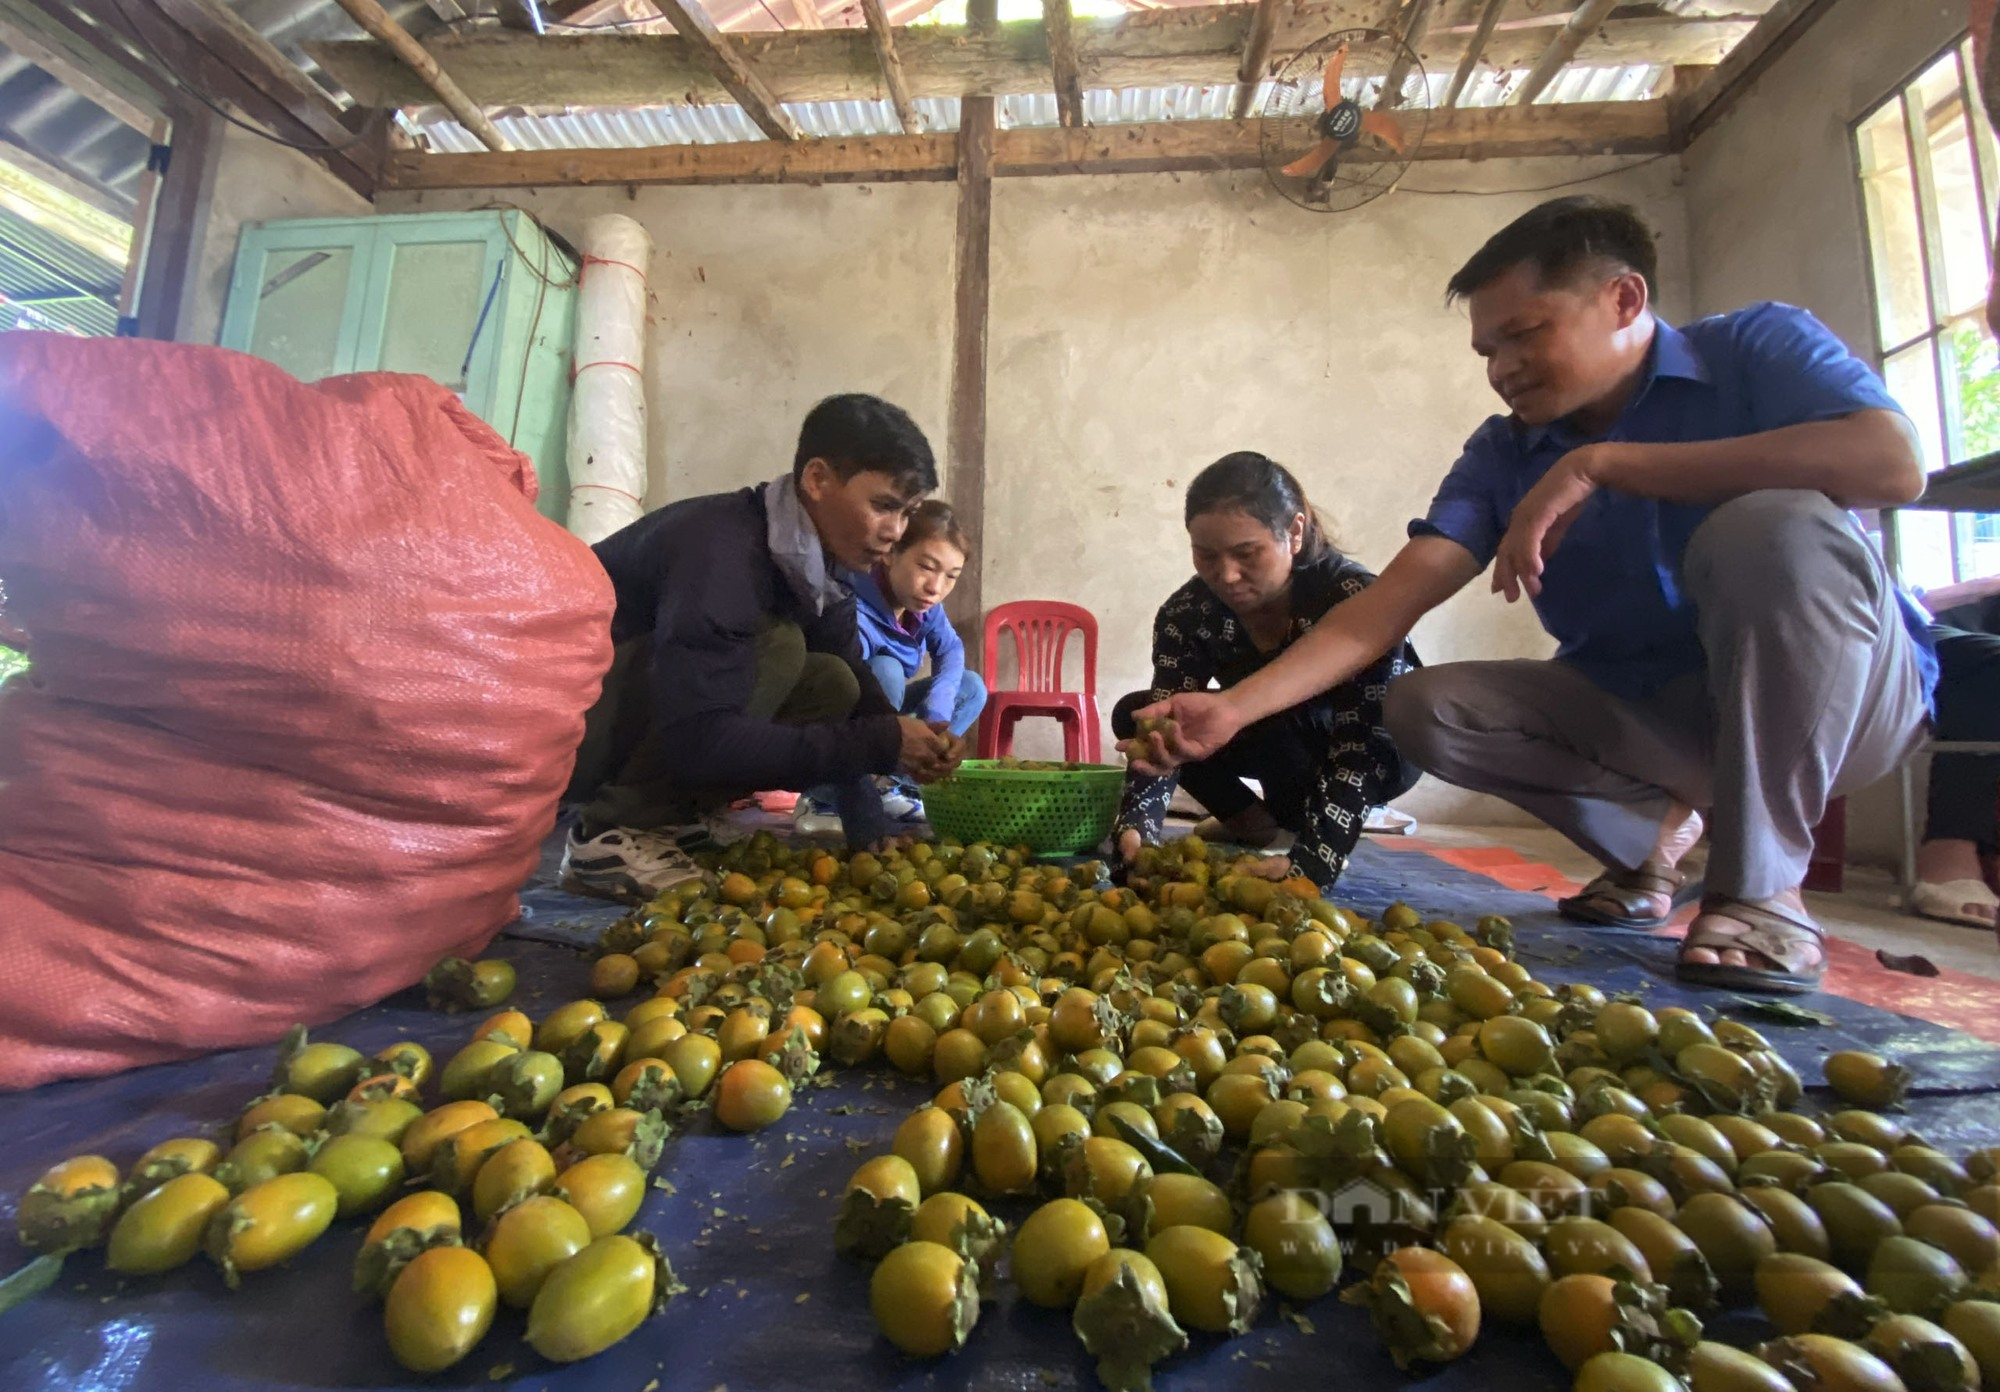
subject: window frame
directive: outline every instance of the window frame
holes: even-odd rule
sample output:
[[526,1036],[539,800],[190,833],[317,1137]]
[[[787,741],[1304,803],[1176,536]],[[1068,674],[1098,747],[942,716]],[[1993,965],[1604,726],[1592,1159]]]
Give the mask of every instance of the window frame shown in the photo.
[[[1920,87],[1925,77],[1943,61],[1952,60],[1964,111],[1962,117],[1972,154],[1971,167],[1982,245],[1991,276],[2000,190],[2000,142],[1984,110],[1969,30],[1918,63],[1848,123],[1848,140],[1863,243],[1870,322],[1877,368],[1886,380],[1890,360],[1927,346],[1938,419],[1931,423],[1945,455],[1931,472],[1969,462],[1964,450],[1958,373],[1946,370],[1951,349],[1947,339],[1963,315],[1949,316],[1942,305],[1945,250],[1935,171]],[[1880,283],[1874,224],[1869,213],[1863,129],[1893,105],[1900,108],[1917,222],[1925,329],[1893,345],[1883,340],[1885,290]],[[1952,513],[1950,517],[1950,558],[1953,581],[1968,579],[1967,558],[1977,520],[1974,514]],[[1882,539],[1892,565],[1900,572],[1900,515],[1891,513],[1896,522]]]

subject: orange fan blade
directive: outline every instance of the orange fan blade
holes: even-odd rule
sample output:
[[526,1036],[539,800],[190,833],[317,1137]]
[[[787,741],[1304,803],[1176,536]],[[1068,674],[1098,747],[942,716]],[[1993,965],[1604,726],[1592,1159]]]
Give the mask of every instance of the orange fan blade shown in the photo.
[[1361,120],[1361,132],[1376,137],[1399,154],[1406,153],[1406,148],[1400,124],[1394,117],[1386,113],[1370,111],[1364,114]]
[[1322,141],[1308,154],[1282,167],[1281,172],[1292,177],[1309,178],[1317,176],[1337,155],[1341,148],[1339,142],[1328,139]]
[[1332,110],[1341,100],[1340,85],[1349,46],[1344,42],[1337,46],[1327,61],[1323,77],[1323,102],[1327,110]]

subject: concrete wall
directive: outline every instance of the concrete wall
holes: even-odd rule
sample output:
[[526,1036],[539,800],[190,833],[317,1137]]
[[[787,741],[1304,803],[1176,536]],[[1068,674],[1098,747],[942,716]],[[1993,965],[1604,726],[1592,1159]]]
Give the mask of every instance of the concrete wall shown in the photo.
[[225,125],[210,205],[192,269],[193,278],[183,302],[178,338],[185,342],[212,344],[217,340],[241,228],[245,223],[272,219],[366,215],[374,210],[369,203],[307,156],[229,124]]
[[[1842,0],[1766,72],[1733,110],[1689,150],[1684,160],[1688,244],[1695,312],[1720,312],[1755,300],[1776,299],[1808,307],[1862,355],[1874,362],[1879,348],[1869,289],[1865,219],[1851,138],[1851,124],[1966,30],[1965,0]],[[1891,864],[1900,835],[1892,781],[1850,799],[1850,857]]]
[[951,261],[957,194],[949,183],[805,187],[738,186],[621,190],[558,188],[463,194],[384,194],[379,203],[384,213],[463,210],[501,199],[519,204],[571,239],[591,216],[618,211],[639,220],[654,237],[652,320],[647,345],[649,504],[733,488],[789,469],[800,421],[813,403],[832,392],[866,389],[907,408],[942,455],[949,393],[952,321]]
[[[1407,182],[1417,188],[1479,191],[1443,197],[1401,191],[1351,214],[1311,215],[1275,197],[1260,173],[1000,180],[995,195],[985,598],[1067,598],[1089,605],[1103,625],[1098,689],[1104,705],[1148,680],[1151,620],[1158,603],[1191,573],[1181,518],[1182,493],[1193,472],[1230,449],[1257,448],[1294,466],[1352,554],[1379,568],[1392,553],[1472,429],[1495,407],[1459,313],[1442,304],[1445,280],[1488,234],[1547,194],[1496,190],[1538,189],[1621,163],[1540,160],[1423,166]],[[756,188],[552,189],[506,194],[570,235],[595,213],[625,211],[654,234],[655,321],[650,341],[653,500],[740,485],[786,467],[799,417],[818,396],[841,388],[876,391],[905,405],[942,448],[948,396],[955,191],[948,184]],[[1510,608],[1479,590],[1460,597],[1418,631],[1425,659],[1544,655],[1551,647],[1526,607]],[[1689,304],[1683,215],[1671,160],[1592,183],[1591,188],[1638,201],[1664,236],[1663,308],[1678,316]],[[1518,819],[1504,805],[1426,783],[1403,803],[1422,816],[1481,821]],[[471,208],[494,194],[385,194],[383,212]],[[1054,743],[1038,731],[1023,738],[1023,753],[1051,753]]]

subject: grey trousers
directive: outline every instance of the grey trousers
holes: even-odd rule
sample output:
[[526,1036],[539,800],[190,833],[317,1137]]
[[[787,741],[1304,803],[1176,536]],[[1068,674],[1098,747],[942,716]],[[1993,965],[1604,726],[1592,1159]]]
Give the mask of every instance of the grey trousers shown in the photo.
[[1775,490],[1748,494],[1717,507],[1692,536],[1683,560],[1683,584],[1698,608],[1697,630],[1708,665],[1638,702],[1613,696],[1561,661],[1456,662],[1411,672],[1390,686],[1384,720],[1404,757],[1448,783],[1504,798],[1558,830],[1611,867],[1632,869],[1652,853],[1671,800],[1703,810],[1709,829],[1708,892],[1746,899],[1766,899],[1800,885],[1811,852],[1811,833],[1831,797],[1886,776],[1913,752],[1925,734],[1926,706],[1916,659],[1883,564],[1843,511],[1817,491]]

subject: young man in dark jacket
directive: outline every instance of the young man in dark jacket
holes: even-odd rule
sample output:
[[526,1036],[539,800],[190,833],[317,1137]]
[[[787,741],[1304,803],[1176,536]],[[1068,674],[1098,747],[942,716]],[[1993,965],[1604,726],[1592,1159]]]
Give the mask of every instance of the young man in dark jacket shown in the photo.
[[582,803],[564,855],[562,882],[572,892],[621,899],[647,899],[695,873],[674,834],[732,798],[754,790],[835,785],[849,842],[866,846],[893,834],[871,776],[902,771],[929,782],[949,771],[954,744],[931,726],[897,714],[861,660],[853,599],[832,576],[836,565],[866,570],[887,559],[916,505],[937,485],[934,456],[922,432],[902,409],[873,396],[849,394],[823,400],[806,416],[791,472],[760,486],[673,503],[619,531],[594,548],[616,587],[615,656],[600,699],[590,713],[569,795]]

